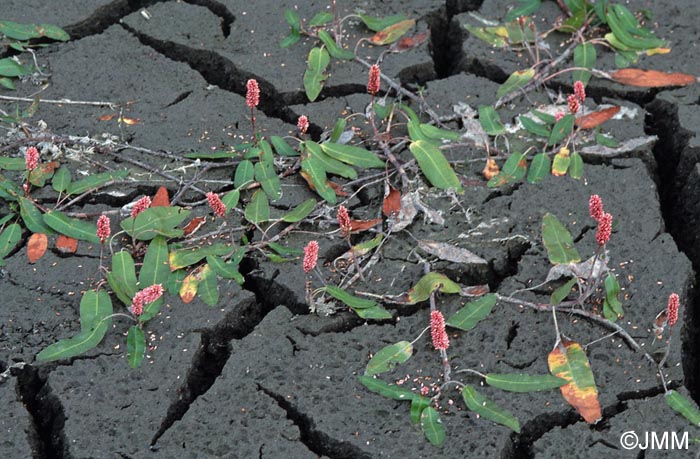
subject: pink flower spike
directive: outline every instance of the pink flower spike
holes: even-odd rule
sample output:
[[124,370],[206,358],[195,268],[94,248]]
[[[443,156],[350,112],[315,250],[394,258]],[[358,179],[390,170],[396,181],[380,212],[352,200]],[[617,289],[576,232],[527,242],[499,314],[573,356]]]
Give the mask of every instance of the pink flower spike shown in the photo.
[[369,94],[374,96],[380,89],[380,70],[379,65],[375,64],[370,67],[367,87],[367,91]]
[[557,122],[561,120],[565,115],[565,113],[561,112],[555,114],[555,122]]
[[337,218],[343,237],[348,238],[352,229],[351,223],[348,211],[345,207],[341,205],[338,209]]
[[445,323],[443,314],[439,311],[431,311],[430,326],[433,345],[437,350],[446,350],[449,346],[449,339],[445,329]]
[[598,222],[598,227],[596,237],[596,239],[599,245],[605,245],[609,240],[611,235],[613,218],[611,214],[605,212]]
[[104,243],[106,239],[110,236],[111,232],[110,221],[109,217],[103,214],[98,218],[97,225],[97,229],[96,236],[100,239],[101,243]]
[[247,82],[247,87],[246,102],[247,106],[252,109],[256,107],[259,103],[260,92],[259,88],[258,83],[255,79],[249,79]]
[[584,84],[580,81],[576,81],[574,84],[574,94],[577,100],[581,103],[585,102],[586,96]]
[[592,195],[589,200],[589,212],[591,217],[595,220],[600,221],[604,214],[602,200],[599,195]]
[[218,194],[211,192],[207,192],[206,195],[209,205],[215,214],[220,217],[224,217],[226,213],[226,209],[225,205],[220,198]]
[[149,196],[144,196],[137,201],[134,205],[132,209],[131,214],[132,218],[134,218],[145,210],[151,206],[151,200]]
[[679,301],[679,297],[677,293],[672,293],[669,297],[667,306],[667,310],[668,324],[672,327],[677,321],[678,317]]
[[567,100],[570,113],[575,114],[579,111],[579,101],[575,95],[570,95]]
[[39,153],[36,147],[32,146],[27,149],[25,153],[25,162],[27,171],[32,171],[37,168],[39,161]]
[[164,294],[164,290],[161,284],[154,284],[136,293],[132,300],[132,304],[129,309],[136,316],[140,316],[143,312],[144,305],[145,306],[152,303],[159,299]]
[[298,117],[297,126],[299,130],[301,136],[305,135],[307,131],[309,126],[309,122],[307,117],[308,116],[302,115]]
[[305,273],[308,273],[316,267],[318,256],[319,246],[316,240],[311,240],[304,249],[303,269]]

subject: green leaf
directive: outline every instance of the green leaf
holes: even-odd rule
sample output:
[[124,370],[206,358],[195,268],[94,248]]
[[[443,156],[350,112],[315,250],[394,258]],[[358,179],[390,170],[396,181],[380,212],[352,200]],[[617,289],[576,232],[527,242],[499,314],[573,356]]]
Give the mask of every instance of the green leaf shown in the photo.
[[90,290],[83,295],[80,306],[81,333],[71,338],[61,340],[47,347],[37,354],[36,359],[40,361],[51,361],[69,358],[79,355],[97,346],[102,340],[109,326],[110,321],[108,317],[112,314],[112,304],[108,294],[104,291],[97,292]]
[[227,212],[232,209],[236,207],[239,201],[240,193],[238,189],[226,193],[221,199],[225,206]]
[[270,219],[270,211],[268,199],[263,190],[256,190],[247,206],[244,213],[245,219],[254,224],[258,224]]
[[461,291],[460,286],[443,274],[435,272],[429,272],[422,277],[409,291],[407,295],[407,304],[413,304],[428,300],[433,292],[438,290],[443,293],[457,293]]
[[239,263],[229,262],[224,262],[222,258],[210,255],[206,257],[207,263],[216,274],[226,279],[233,279],[240,285],[244,284],[245,279],[239,271],[238,269]]
[[334,143],[338,141],[345,130],[347,123],[346,119],[342,117],[337,119],[335,124],[330,137],[329,142]]
[[152,239],[158,235],[161,235],[169,238],[183,236],[183,230],[175,228],[183,222],[190,215],[191,211],[177,206],[165,207],[150,207],[138,214],[136,218],[130,217],[124,220],[120,224],[121,228],[129,235],[141,240],[147,241]]
[[[15,84],[14,83],[11,79],[4,77],[0,77],[0,86],[2,86],[6,88],[11,90],[15,90],[16,88]],[[4,118],[0,118],[1,119],[5,118],[3,117]]]
[[615,319],[623,317],[624,313],[621,302],[617,299],[621,290],[616,276],[609,272],[605,280],[606,296],[606,300],[607,304],[614,314]]
[[198,294],[204,303],[213,307],[218,303],[219,297],[219,293],[216,274],[208,264],[205,264],[201,272],[200,281],[198,288]]
[[539,375],[515,374],[498,374],[488,373],[485,379],[487,384],[505,391],[516,392],[531,392],[549,390],[557,388],[569,382],[565,380],[549,374]]
[[69,34],[59,27],[54,25],[48,24],[41,24],[38,26],[38,30],[41,35],[47,38],[60,41],[68,41],[70,38]]
[[97,228],[95,224],[69,217],[59,211],[52,210],[43,214],[44,223],[59,233],[79,240],[87,241],[92,243],[99,244],[101,240],[96,236]]
[[527,169],[527,161],[525,153],[512,153],[505,162],[501,171],[487,182],[487,187],[496,187],[504,185],[504,184],[516,182],[520,180],[525,176]]
[[[595,47],[592,43],[586,42],[587,43],[582,43],[576,46],[574,50],[574,67],[582,67],[590,69],[594,68],[596,63],[596,51]],[[584,70],[574,70],[572,73],[573,82],[580,81],[585,85],[587,84],[591,77],[591,72]]]
[[[155,236],[149,245],[139,275],[138,289],[142,290],[152,285],[160,284],[164,286],[168,283],[170,275],[170,270],[168,264],[168,250],[166,240],[164,236]],[[149,320],[157,314],[163,302],[162,297],[146,306],[142,314],[139,318],[139,322],[144,322]]]
[[665,398],[668,405],[675,411],[684,417],[694,426],[700,426],[700,411],[693,402],[681,394],[674,390],[670,390],[665,393]]
[[121,170],[117,171],[114,171],[97,174],[89,176],[83,179],[72,182],[67,188],[66,193],[69,195],[76,195],[81,194],[87,191],[104,185],[109,182],[119,180],[124,178],[129,175],[129,170]]
[[572,178],[577,179],[581,179],[583,176],[583,169],[584,165],[583,160],[580,154],[576,152],[571,154],[570,158],[569,173]]
[[17,40],[24,41],[34,38],[38,38],[41,36],[34,24],[22,24],[11,21],[0,21],[0,33],[5,35],[9,38]]
[[536,110],[532,110],[532,113],[538,118],[544,122],[548,125],[553,125],[557,122],[555,116]]
[[521,115],[519,118],[525,129],[530,133],[538,136],[543,137],[549,138],[551,134],[551,130],[548,125],[541,123],[535,121],[528,117]]
[[549,171],[551,166],[551,161],[548,156],[544,153],[539,153],[534,156],[532,161],[528,172],[527,179],[528,183],[535,184],[540,183],[543,179],[549,175]]
[[303,250],[284,246],[280,244],[272,242],[267,242],[267,246],[273,250],[278,254],[284,256],[292,255],[295,256],[303,256]]
[[122,250],[113,255],[112,260],[112,269],[108,276],[108,282],[119,299],[126,305],[130,305],[133,298],[137,290],[137,280],[135,270],[135,264],[133,259],[129,252]]
[[187,277],[187,273],[183,270],[178,270],[170,273],[166,287],[168,292],[173,295],[178,295],[183,283],[183,280]]
[[552,174],[556,176],[563,176],[566,174],[571,163],[571,157],[568,151],[564,146],[559,151],[554,157],[552,164]]
[[253,163],[249,160],[242,160],[238,165],[235,172],[234,177],[234,187],[239,188],[253,181],[255,172]]
[[284,14],[285,19],[292,29],[298,32],[300,27],[301,20],[295,11],[289,9],[285,9]]
[[563,285],[557,288],[552,294],[550,298],[550,305],[557,305],[563,301],[569,294],[574,285],[577,283],[576,277],[572,278]]
[[581,261],[581,257],[575,247],[573,239],[571,235],[564,225],[551,212],[544,215],[542,222],[542,232],[543,242],[547,250],[550,263],[557,264],[575,263]]
[[370,40],[372,44],[381,46],[390,44],[395,42],[408,32],[415,24],[415,19],[406,19],[386,27],[375,34]]
[[567,136],[572,132],[574,123],[574,116],[571,114],[567,114],[555,123],[548,141],[547,145],[551,146],[559,143]]
[[31,69],[18,63],[14,60],[10,58],[2,58],[0,61],[0,76],[11,77],[16,77],[26,75],[31,73]]
[[325,45],[328,50],[329,54],[333,57],[337,59],[344,59],[349,60],[354,59],[355,55],[351,51],[341,48],[332,37],[331,37],[329,33],[322,29],[318,31],[318,37]]
[[512,21],[522,16],[529,16],[536,12],[539,8],[541,4],[541,0],[518,0],[519,6],[516,7],[509,11],[505,18],[505,21],[508,22]]
[[19,242],[21,238],[22,229],[20,225],[16,223],[14,223],[5,227],[0,236],[0,259],[6,257]]
[[357,178],[357,172],[353,168],[342,162],[327,155],[321,145],[313,141],[310,140],[303,143],[305,149],[309,155],[314,157],[327,173],[338,175],[347,178],[353,179]]
[[331,13],[322,11],[318,13],[309,21],[308,26],[311,27],[316,27],[321,26],[333,20],[333,16]]
[[226,255],[231,252],[232,248],[222,243],[217,243],[212,245],[198,246],[171,251],[168,255],[168,260],[169,270],[173,271],[193,265],[202,260],[209,255],[216,256]]
[[419,127],[423,134],[430,139],[439,140],[444,140],[459,141],[463,139],[460,133],[451,131],[444,129],[439,128],[435,126],[428,124],[423,123],[419,125]]
[[469,385],[465,385],[462,391],[463,398],[468,408],[483,417],[497,423],[505,426],[520,434],[520,426],[518,420],[507,410],[501,408],[485,397],[477,393],[475,389]]
[[277,154],[284,156],[290,157],[299,156],[299,152],[294,149],[282,138],[278,136],[270,136],[270,140]]
[[372,307],[363,309],[352,309],[360,318],[368,320],[385,320],[392,319],[393,315],[387,310],[380,305]]
[[30,200],[24,197],[19,197],[18,199],[20,206],[20,214],[26,226],[31,232],[36,233],[54,234],[54,231],[45,223],[41,211]]
[[496,93],[496,97],[499,98],[524,86],[534,77],[536,71],[532,68],[524,70],[518,70],[512,73],[508,78],[498,89]]
[[391,385],[379,379],[373,377],[371,376],[363,375],[358,377],[359,381],[363,385],[369,390],[380,395],[399,401],[406,401],[413,400],[418,395],[407,389],[391,384]]
[[275,200],[280,198],[282,193],[281,190],[281,183],[279,178],[276,173],[272,164],[266,161],[262,161],[255,164],[255,179],[260,183],[262,188],[271,200]]
[[460,329],[466,331],[474,328],[478,322],[482,320],[488,316],[497,302],[497,296],[494,294],[488,294],[476,300],[469,302],[446,321],[446,325],[451,327]]
[[400,341],[400,342],[384,347],[373,356],[368,363],[365,371],[365,375],[374,375],[389,371],[396,367],[396,366],[406,362],[412,355],[413,351],[413,347],[411,343],[407,341]]
[[646,50],[665,46],[666,42],[657,38],[647,29],[639,25],[635,16],[624,6],[620,4],[611,4],[607,11],[606,18],[609,26],[615,36],[623,45],[636,50]]
[[413,424],[419,424],[423,410],[430,406],[430,399],[417,395],[415,395],[411,402],[411,420]]
[[134,325],[129,328],[127,336],[127,359],[128,363],[131,368],[137,368],[142,362],[145,355],[146,343],[145,335],[142,329],[135,325]]
[[363,148],[356,147],[354,146],[328,142],[321,144],[321,147],[327,155],[339,161],[363,168],[384,168],[386,164],[373,153]]
[[406,16],[402,14],[393,15],[382,18],[376,18],[363,14],[359,14],[360,17],[364,24],[371,30],[377,32],[406,19]]
[[420,418],[421,427],[427,440],[434,446],[439,447],[444,443],[446,436],[445,429],[441,421],[438,412],[431,406],[427,406],[422,412]]
[[501,27],[478,27],[468,24],[464,26],[469,33],[495,47],[504,48],[509,46],[508,41],[503,36],[499,34],[500,30],[505,28]]
[[0,169],[11,171],[24,171],[26,168],[26,163],[24,158],[20,158],[0,157]]
[[302,171],[306,173],[314,186],[317,193],[329,203],[334,204],[338,201],[335,192],[328,183],[325,169],[319,160],[313,156],[309,156],[302,158],[301,165]]
[[55,173],[52,180],[52,188],[59,193],[64,192],[67,190],[71,183],[71,173],[69,168],[65,166],[61,166]]
[[377,306],[376,302],[372,300],[357,297],[336,286],[328,285],[323,289],[333,297],[354,309],[364,309]]
[[317,203],[315,199],[311,198],[303,202],[297,206],[288,213],[281,218],[282,221],[289,223],[294,223],[302,220],[308,216],[314,209]]
[[418,140],[413,142],[409,145],[409,149],[417,161],[423,173],[431,184],[437,188],[446,189],[454,188],[459,193],[464,192],[459,179],[443,154],[438,147],[428,141]]
[[613,148],[617,148],[620,144],[616,139],[609,135],[601,134],[600,132],[596,132],[595,137],[596,143],[603,146]]
[[478,107],[479,121],[486,134],[493,136],[503,134],[505,133],[505,129],[495,108],[491,106],[481,105]]
[[323,48],[313,47],[308,55],[307,64],[307,68],[304,74],[303,81],[306,94],[308,99],[312,102],[316,100],[322,90],[323,82],[329,77],[324,73],[330,61],[330,57],[327,51]]

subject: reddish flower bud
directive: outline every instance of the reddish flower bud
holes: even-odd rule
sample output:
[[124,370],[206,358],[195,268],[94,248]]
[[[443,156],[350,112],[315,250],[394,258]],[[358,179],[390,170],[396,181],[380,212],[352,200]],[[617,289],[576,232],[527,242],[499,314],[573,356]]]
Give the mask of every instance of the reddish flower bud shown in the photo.
[[134,219],[139,214],[151,206],[151,200],[149,196],[144,196],[137,201],[132,208],[131,215]]
[[370,67],[367,87],[367,91],[369,94],[374,95],[379,91],[380,87],[380,70],[379,65],[375,64]]
[[668,322],[669,326],[673,326],[677,322],[678,316],[679,302],[679,298],[678,294],[672,293],[669,297],[667,307],[667,312]]
[[27,171],[32,171],[37,168],[39,160],[39,154],[38,149],[32,146],[27,149],[25,153],[25,162]]
[[574,95],[579,102],[582,103],[585,101],[586,97],[585,89],[584,84],[580,81],[576,81],[574,84]]
[[298,128],[301,136],[305,135],[307,131],[309,126],[309,122],[307,116],[303,115],[302,115],[298,117],[297,126]]
[[613,218],[611,214],[605,212],[598,222],[598,227],[596,237],[596,239],[599,245],[603,245],[607,243],[611,235],[612,227],[612,222]]
[[307,274],[316,267],[318,256],[319,246],[316,240],[311,240],[304,249],[303,269]]
[[576,96],[574,95],[570,95],[567,100],[570,113],[574,114],[578,112],[579,110],[579,102]]
[[431,311],[430,326],[433,345],[437,350],[446,350],[449,346],[449,339],[445,329],[445,323],[443,314],[439,311]]
[[129,309],[136,316],[140,316],[143,312],[144,306],[154,302],[160,298],[163,294],[164,290],[161,284],[154,284],[136,293],[132,300],[132,304]]
[[597,195],[592,195],[589,200],[589,212],[591,217],[596,221],[600,221],[604,214],[603,207],[602,199]]
[[97,230],[96,234],[102,243],[109,237],[111,233],[110,220],[107,216],[103,214],[98,218],[97,225]]
[[225,205],[220,198],[218,194],[211,192],[207,192],[206,195],[209,205],[214,213],[216,215],[220,217],[224,217],[226,213],[226,209]]
[[247,82],[247,86],[246,103],[251,109],[255,108],[259,103],[260,92],[258,84],[255,79],[249,79]]
[[349,237],[350,233],[352,229],[351,223],[348,211],[345,207],[341,205],[338,209],[337,216],[338,223],[340,227],[342,235],[346,238]]
[[557,122],[561,120],[565,115],[565,113],[561,112],[555,114],[555,122]]

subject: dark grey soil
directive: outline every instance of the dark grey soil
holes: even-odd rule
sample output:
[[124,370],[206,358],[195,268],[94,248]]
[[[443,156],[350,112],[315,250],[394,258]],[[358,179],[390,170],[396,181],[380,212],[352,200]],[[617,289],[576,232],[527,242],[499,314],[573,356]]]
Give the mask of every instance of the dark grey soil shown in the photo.
[[[561,333],[585,345],[600,395],[604,419],[591,427],[555,391],[515,394],[482,387],[485,396],[516,414],[523,428],[519,434],[467,411],[458,391],[448,389],[439,406],[448,441],[437,451],[410,420],[409,405],[371,393],[358,382],[371,354],[390,343],[415,339],[429,323],[428,303],[408,307],[385,304],[396,316],[389,322],[364,321],[345,310],[329,316],[308,313],[301,262],[279,264],[252,253],[241,264],[246,283],[220,282],[221,298],[216,308],[168,295],[161,314],[146,326],[149,346],[143,366],[132,371],[125,362],[125,335],[130,322],[117,316],[103,343],[83,356],[50,364],[35,362],[35,355],[49,344],[78,332],[78,298],[95,284],[100,247],[82,242],[76,255],[68,256],[52,249],[36,264],[28,265],[23,244],[0,270],[0,406],[0,458],[416,458],[697,457],[697,444],[686,451],[626,451],[619,445],[622,432],[686,431],[698,439],[700,432],[666,405],[656,368],[599,325],[559,313]],[[237,144],[250,137],[250,113],[245,104],[245,80],[256,77],[263,91],[256,122],[266,136],[295,134],[297,116],[308,114],[313,138],[332,128],[340,113],[363,113],[370,99],[366,92],[366,69],[355,62],[332,62],[332,75],[316,103],[307,102],[301,83],[311,40],[283,50],[277,46],[288,30],[282,11],[293,7],[307,19],[330,1],[228,0],[150,1],[2,0],[0,19],[61,25],[73,39],[41,49],[36,58],[51,76],[41,98],[112,102],[124,106],[123,116],[141,120],[132,126],[99,119],[116,112],[106,106],[42,104],[32,122],[42,119],[51,134],[109,139],[115,148],[66,148],[55,158],[77,174],[127,167],[133,170],[128,183],[96,193],[72,209],[88,213],[119,208],[165,184],[173,194],[202,167],[182,154],[210,151]],[[434,222],[420,214],[406,231],[392,235],[382,247],[380,260],[353,289],[396,296],[409,290],[423,274],[414,238],[458,243],[489,261],[483,269],[432,259],[432,269],[463,285],[485,284],[503,295],[543,281],[550,267],[539,229],[543,214],[551,211],[569,228],[584,259],[594,254],[596,229],[588,215],[588,196],[598,193],[617,222],[609,245],[611,265],[620,280],[625,314],[620,323],[650,354],[663,353],[665,342],[654,338],[652,322],[673,291],[684,301],[663,375],[673,388],[700,401],[700,320],[694,287],[700,262],[700,159],[699,86],[664,91],[633,88],[593,79],[587,108],[613,102],[629,114],[604,125],[620,141],[653,134],[659,139],[615,159],[587,156],[584,180],[549,177],[538,185],[516,184],[495,190],[486,187],[482,176],[483,160],[459,165],[466,192],[459,196],[428,190],[427,184],[413,183],[425,204],[439,212],[444,222]],[[340,9],[380,15],[403,13],[417,20],[417,31],[431,30],[430,42],[407,53],[385,55],[381,71],[422,95],[439,116],[453,115],[454,104],[494,104],[497,86],[524,62],[469,35],[463,26],[482,17],[501,21],[512,0],[337,1]],[[544,374],[555,337],[550,315],[502,303],[471,332],[450,333],[453,370],[475,368],[483,372]],[[671,40],[672,54],[642,58],[638,67],[700,74],[697,50],[699,3],[680,0],[671,5],[638,0],[630,8],[653,10],[657,34]],[[296,249],[317,238],[324,271],[336,282],[341,274],[329,267],[347,247],[335,231],[334,210],[325,208],[313,224],[291,233],[283,243]],[[426,335],[416,343],[413,358],[382,378],[416,390],[442,378],[439,359]],[[230,185],[232,166],[210,169],[183,197],[197,215],[208,215],[200,191],[220,190]],[[355,186],[346,204],[356,220],[381,216],[383,185]],[[282,198],[272,204],[273,217],[315,195],[297,174],[284,180]],[[502,109],[503,122],[536,102],[548,102],[547,94],[537,92]],[[437,301],[447,317],[467,302],[463,297],[442,294]],[[26,80],[13,92],[0,90],[0,95],[30,96],[41,88]],[[483,152],[468,147],[449,153],[452,160],[483,158]],[[549,289],[519,294],[523,300],[548,302]],[[556,2],[543,2],[542,18],[557,17]],[[569,77],[551,81],[552,90],[570,91]],[[358,53],[373,63],[381,50],[365,46]],[[368,36],[359,26],[349,24],[349,36]],[[601,56],[598,66],[614,69],[611,57]],[[368,241],[374,234],[358,234],[352,242]],[[15,145],[0,154],[14,156],[20,151]],[[0,100],[0,109],[12,110],[12,103]]]

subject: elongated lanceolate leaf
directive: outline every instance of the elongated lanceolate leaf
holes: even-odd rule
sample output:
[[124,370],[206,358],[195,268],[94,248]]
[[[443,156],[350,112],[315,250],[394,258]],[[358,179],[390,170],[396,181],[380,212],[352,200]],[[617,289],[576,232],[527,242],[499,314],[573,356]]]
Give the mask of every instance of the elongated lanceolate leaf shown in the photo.
[[218,303],[219,295],[218,285],[217,281],[216,274],[208,264],[205,264],[201,270],[200,281],[198,291],[199,296],[206,305],[214,306]]
[[112,290],[116,293],[118,298],[127,306],[131,304],[131,301],[137,290],[137,281],[135,269],[135,264],[133,259],[129,252],[123,250],[114,254],[112,258],[112,269],[108,276],[108,281]]
[[231,252],[232,248],[227,245],[222,243],[216,243],[216,244],[186,248],[171,251],[168,255],[169,271],[174,271],[197,263],[209,255],[225,255]]
[[412,356],[413,351],[413,347],[409,341],[401,341],[400,342],[384,347],[373,356],[368,363],[365,371],[365,375],[374,375],[389,371],[396,367],[396,366],[405,362]]
[[505,133],[505,129],[495,108],[491,106],[482,105],[478,107],[479,118],[479,122],[485,133],[492,136],[503,134]]
[[282,193],[280,180],[275,171],[272,163],[265,161],[261,161],[255,164],[255,178],[260,184],[262,188],[271,200],[276,200],[280,198]]
[[574,116],[571,114],[567,114],[556,122],[553,128],[547,144],[550,146],[560,143],[562,140],[572,132],[574,121]]
[[14,223],[5,227],[5,228],[0,235],[0,259],[1,259],[8,255],[14,248],[19,242],[21,238],[21,234],[22,230],[19,224]]
[[541,4],[541,0],[518,0],[519,5],[509,11],[505,18],[505,21],[508,22],[515,20],[522,16],[529,16],[538,10]]
[[334,191],[330,186],[327,179],[326,170],[318,159],[309,155],[310,156],[303,157],[301,163],[302,172],[306,173],[311,183],[314,187],[316,192],[330,204],[334,204],[338,201]]
[[582,260],[575,246],[571,235],[564,225],[551,212],[544,215],[542,223],[542,230],[543,242],[547,250],[549,258],[551,263],[555,264],[576,263]]
[[390,44],[396,41],[400,38],[410,29],[415,25],[415,19],[405,19],[389,26],[377,32],[370,40],[374,45],[385,45]]
[[407,304],[413,304],[427,300],[434,291],[438,290],[444,293],[457,293],[461,290],[460,286],[441,273],[431,272],[424,275],[413,288],[410,289],[407,295]]
[[576,277],[573,277],[563,285],[557,288],[552,294],[550,298],[550,305],[557,305],[567,297],[571,291],[573,287],[577,282]]
[[527,178],[528,183],[535,184],[540,183],[546,177],[549,175],[551,165],[551,161],[548,156],[544,153],[537,153],[533,158],[530,167],[528,171]]
[[588,359],[579,343],[562,338],[548,356],[548,365],[552,374],[567,381],[560,389],[565,400],[590,424],[594,424],[602,418],[601,410],[598,398],[598,392]]
[[519,433],[520,429],[519,421],[507,410],[501,408],[485,397],[481,395],[470,385],[465,385],[462,391],[462,396],[468,408],[484,418],[505,426]]
[[[168,282],[170,271],[168,264],[168,253],[167,242],[163,236],[156,236],[150,243],[143,261],[138,282],[137,289],[141,290],[152,285],[159,284],[165,286]],[[139,319],[142,322],[149,320],[156,315],[163,302],[163,297],[145,307],[143,312]]]
[[44,222],[42,213],[28,198],[20,197],[18,199],[20,206],[20,214],[27,228],[28,229],[33,232],[40,232],[46,234],[54,234],[54,231]]
[[463,330],[469,330],[475,327],[477,323],[488,316],[497,302],[497,296],[494,294],[488,294],[484,296],[468,303],[446,321],[446,325],[455,328]]
[[244,214],[245,218],[250,222],[256,224],[261,223],[270,219],[270,212],[269,203],[266,195],[263,190],[256,190],[247,206],[246,206]]
[[428,406],[421,412],[420,421],[421,427],[427,440],[433,445],[439,447],[444,443],[446,436],[445,429],[441,421],[438,413],[432,406]]
[[495,97],[500,98],[507,94],[524,86],[535,76],[535,69],[530,68],[525,70],[519,70],[512,73],[508,78],[498,89]]
[[392,399],[399,401],[409,401],[418,395],[407,389],[397,386],[393,384],[389,384],[380,379],[375,378],[371,376],[364,375],[358,377],[361,384],[371,391]]
[[142,329],[135,325],[130,327],[127,336],[127,360],[130,367],[135,368],[139,366],[143,360],[145,353],[146,344],[145,335]]
[[573,178],[578,180],[583,177],[583,170],[584,166],[583,159],[577,151],[571,154],[570,158],[569,171],[569,175]]
[[67,188],[66,193],[70,195],[74,195],[81,194],[87,191],[101,186],[111,181],[119,180],[124,178],[129,175],[129,170],[121,170],[119,171],[114,171],[91,175],[83,179],[72,182]]
[[322,29],[318,31],[318,37],[324,44],[328,50],[329,54],[333,57],[337,59],[353,59],[355,56],[351,51],[341,48],[336,42],[330,35],[329,33]]
[[234,174],[234,186],[237,188],[244,186],[244,185],[253,181],[255,172],[253,163],[249,160],[242,160],[238,165]]
[[[586,42],[588,43],[582,43],[576,46],[574,50],[574,67],[581,67],[591,69],[595,67],[596,61],[596,50],[594,44]],[[591,72],[584,70],[574,70],[572,73],[572,78],[573,82],[580,81],[585,85],[587,84],[591,76]]]
[[693,402],[681,394],[674,390],[669,390],[665,395],[666,402],[672,409],[684,417],[693,425],[700,428],[700,411]]
[[409,149],[416,159],[422,171],[430,183],[437,188],[446,189],[454,188],[459,193],[464,192],[459,179],[443,154],[437,146],[425,140],[417,140],[410,144]]
[[312,102],[316,100],[322,89],[323,82],[329,77],[324,73],[330,61],[330,57],[328,53],[325,49],[316,47],[311,49],[307,61],[307,68],[304,74],[303,80],[307,98]]
[[239,285],[243,284],[245,280],[243,276],[239,271],[239,263],[235,262],[226,262],[220,257],[210,255],[206,257],[208,266],[218,275],[226,279],[234,279]]
[[411,420],[413,424],[419,424],[423,410],[430,406],[430,399],[416,394],[411,402]]
[[54,230],[61,234],[80,240],[82,240],[98,244],[101,240],[96,236],[97,228],[95,224],[85,221],[69,217],[58,211],[50,211],[42,215],[43,219],[46,224]]
[[401,14],[393,15],[382,18],[377,18],[369,16],[365,14],[359,14],[360,17],[364,24],[371,30],[377,32],[406,19],[405,15]]
[[331,285],[327,285],[324,289],[337,300],[341,301],[348,306],[354,309],[364,309],[377,306],[376,302],[372,300],[357,297],[336,286]]
[[546,124],[537,122],[527,116],[521,115],[519,119],[525,129],[532,134],[542,137],[548,138],[551,133],[550,127]]
[[327,155],[337,160],[362,168],[384,168],[386,164],[373,153],[363,148],[356,147],[354,146],[328,142],[321,144],[321,147]]
[[393,319],[393,314],[380,305],[377,305],[372,307],[366,308],[356,308],[352,310],[361,318],[368,320],[384,320]]
[[500,389],[512,392],[527,392],[542,391],[557,388],[567,383],[567,381],[550,374],[539,375],[517,374],[500,374],[488,373],[485,379],[487,384]]
[[312,212],[318,202],[314,199],[308,199],[297,206],[288,213],[283,216],[281,220],[288,223],[294,223],[302,220],[308,216]]

